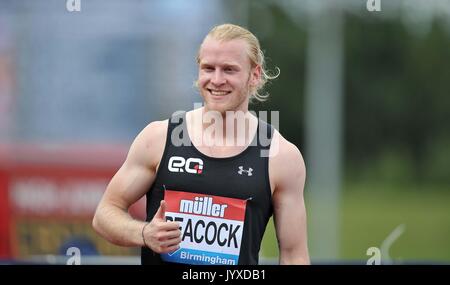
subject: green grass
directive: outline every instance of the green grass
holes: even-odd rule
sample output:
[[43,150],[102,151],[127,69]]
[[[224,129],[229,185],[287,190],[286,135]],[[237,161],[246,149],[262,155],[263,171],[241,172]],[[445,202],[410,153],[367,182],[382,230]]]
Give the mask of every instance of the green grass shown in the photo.
[[[413,189],[406,187],[396,187],[394,192],[392,187],[369,185],[351,185],[343,193],[340,205],[340,236],[339,261],[361,260],[365,262],[369,257],[365,254],[368,248],[374,246],[379,247],[389,234],[398,226],[402,224],[405,226],[403,233],[392,245],[389,251],[390,256],[396,263],[409,262],[450,262],[450,191],[441,189],[435,189],[428,187],[417,187]],[[269,258],[274,258],[278,256],[278,250],[272,220],[268,226],[262,245],[261,256]],[[309,236],[309,242],[313,241],[315,237]],[[312,260],[314,260],[314,252],[310,252]],[[308,209],[308,199],[305,205]]]
[[277,258],[279,254],[277,243],[273,221],[273,218],[271,218],[267,226],[265,234],[262,241],[260,254],[262,257],[269,258]]

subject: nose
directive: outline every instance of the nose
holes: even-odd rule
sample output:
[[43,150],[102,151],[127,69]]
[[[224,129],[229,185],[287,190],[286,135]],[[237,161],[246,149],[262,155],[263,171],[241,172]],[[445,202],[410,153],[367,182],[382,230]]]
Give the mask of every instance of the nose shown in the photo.
[[226,80],[225,79],[221,70],[215,70],[215,71],[211,79],[211,83],[217,86],[224,84]]

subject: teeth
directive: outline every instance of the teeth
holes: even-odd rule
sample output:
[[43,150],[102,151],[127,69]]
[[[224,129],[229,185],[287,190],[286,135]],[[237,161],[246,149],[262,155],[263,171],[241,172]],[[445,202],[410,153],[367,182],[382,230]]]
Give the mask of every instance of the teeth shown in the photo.
[[211,90],[211,94],[214,95],[219,96],[223,96],[229,93],[227,92],[229,91],[217,91]]

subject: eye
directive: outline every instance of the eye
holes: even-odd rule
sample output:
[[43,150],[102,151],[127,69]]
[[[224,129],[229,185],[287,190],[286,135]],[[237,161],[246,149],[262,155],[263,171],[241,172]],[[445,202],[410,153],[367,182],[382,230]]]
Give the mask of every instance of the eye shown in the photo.
[[211,66],[203,66],[202,69],[203,70],[206,72],[210,72],[214,71],[214,68]]

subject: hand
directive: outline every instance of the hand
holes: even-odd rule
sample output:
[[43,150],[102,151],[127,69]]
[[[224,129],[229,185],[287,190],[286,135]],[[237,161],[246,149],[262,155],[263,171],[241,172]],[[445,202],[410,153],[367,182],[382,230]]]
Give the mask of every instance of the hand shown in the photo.
[[161,200],[160,206],[152,220],[149,224],[145,226],[143,233],[143,237],[146,245],[155,252],[160,254],[163,253],[169,253],[179,249],[179,245],[181,241],[181,232],[179,228],[180,226],[178,222],[166,221],[165,217],[166,205],[165,201]]

